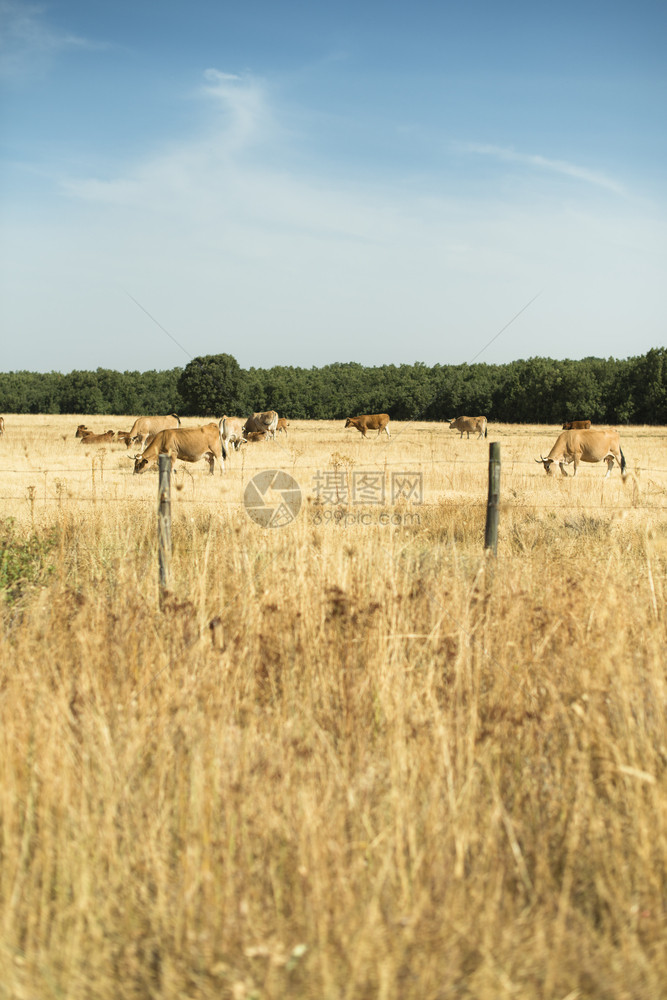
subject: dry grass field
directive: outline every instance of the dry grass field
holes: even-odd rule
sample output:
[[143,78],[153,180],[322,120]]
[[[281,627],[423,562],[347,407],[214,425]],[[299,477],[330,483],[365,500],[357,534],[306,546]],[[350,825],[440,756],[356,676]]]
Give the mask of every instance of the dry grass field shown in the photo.
[[[291,421],[288,439],[250,445],[213,478],[204,463],[176,470],[172,492],[173,550],[169,595],[159,600],[157,557],[157,472],[134,476],[125,446],[85,447],[73,435],[81,420],[97,431],[130,428],[130,417],[7,416],[0,450],[0,997],[21,1000],[109,1000],[170,997],[194,1000],[447,1000],[654,1000],[667,996],[667,428],[622,428],[621,441],[631,474],[624,484],[617,468],[605,482],[603,465],[581,467],[576,478],[548,477],[534,459],[552,447],[558,427],[490,425],[488,441],[462,439],[445,425],[393,424],[391,439],[365,439],[342,423]],[[243,490],[256,471],[283,468],[303,491],[300,515],[284,527],[262,528],[243,509]],[[501,500],[498,558],[483,555],[489,441],[501,442]],[[391,492],[419,472],[424,503]]]

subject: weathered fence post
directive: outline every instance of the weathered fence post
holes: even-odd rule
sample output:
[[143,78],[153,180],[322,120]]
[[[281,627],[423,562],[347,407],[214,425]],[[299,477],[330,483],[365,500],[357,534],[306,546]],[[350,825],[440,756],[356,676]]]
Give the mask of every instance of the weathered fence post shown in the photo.
[[500,442],[492,442],[489,446],[489,467],[487,513],[485,536],[485,550],[492,550],[493,554],[497,555],[500,484]]
[[161,453],[158,458],[159,466],[158,512],[158,539],[159,573],[160,594],[161,598],[169,584],[169,575],[172,550],[171,525],[171,500],[170,496],[171,474],[171,461],[170,456]]

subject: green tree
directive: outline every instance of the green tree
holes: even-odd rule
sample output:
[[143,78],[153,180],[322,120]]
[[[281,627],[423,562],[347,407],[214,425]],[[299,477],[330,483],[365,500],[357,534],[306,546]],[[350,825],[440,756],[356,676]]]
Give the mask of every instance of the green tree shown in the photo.
[[99,386],[96,373],[88,371],[79,371],[75,370],[64,376],[61,397],[61,413],[96,414],[106,413],[107,405],[101,390]]
[[235,358],[228,354],[215,355],[195,358],[185,367],[178,380],[177,387],[184,404],[184,414],[189,415],[215,415],[232,414],[241,409],[243,380],[241,368]]

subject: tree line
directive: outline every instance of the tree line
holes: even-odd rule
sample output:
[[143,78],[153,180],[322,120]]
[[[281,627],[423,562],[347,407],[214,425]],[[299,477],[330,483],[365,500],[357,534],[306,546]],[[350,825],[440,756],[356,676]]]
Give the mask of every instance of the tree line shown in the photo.
[[417,419],[443,421],[458,415],[486,415],[491,422],[554,423],[587,417],[595,423],[667,424],[667,348],[653,348],[644,355],[620,360],[589,357],[581,360],[558,360],[536,357],[500,365],[473,364],[428,366],[422,363],[370,367],[355,363],[336,363],[317,368],[282,367],[242,369],[234,357],[226,353],[195,358],[184,368],[147,372],[106,370],[38,373],[26,371],[0,372],[0,413],[163,414],[174,412],[184,416],[246,415],[253,411],[272,409],[293,419],[341,419],[354,414],[386,412],[395,420]]

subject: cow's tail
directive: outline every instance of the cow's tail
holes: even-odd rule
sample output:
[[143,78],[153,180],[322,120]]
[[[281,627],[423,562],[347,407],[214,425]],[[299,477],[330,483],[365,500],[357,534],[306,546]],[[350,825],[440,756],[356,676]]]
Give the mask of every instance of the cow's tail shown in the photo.
[[181,425],[181,421],[179,416],[175,413],[172,413],[171,416],[177,420],[178,427],[179,426]]
[[488,423],[485,421],[484,437],[487,438],[488,436]]
[[619,446],[619,450],[621,458],[621,463],[620,467],[623,478],[625,478],[626,472],[626,461],[622,451]]
[[219,431],[219,435],[223,457],[226,461],[227,456],[225,447],[226,429],[226,417],[222,417],[218,423]]

